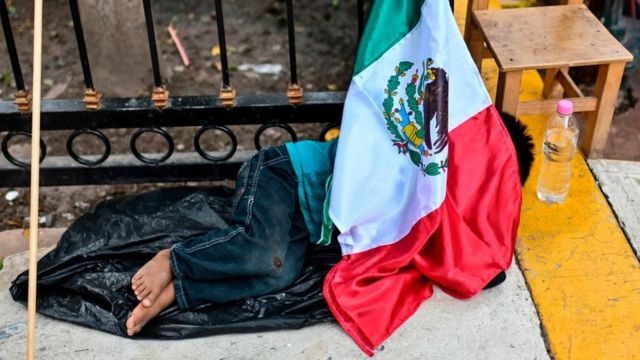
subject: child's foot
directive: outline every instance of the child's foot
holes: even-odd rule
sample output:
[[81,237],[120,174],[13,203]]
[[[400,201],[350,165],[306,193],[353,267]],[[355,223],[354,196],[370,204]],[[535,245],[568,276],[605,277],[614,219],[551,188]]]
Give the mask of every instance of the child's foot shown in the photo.
[[140,332],[145,325],[162,311],[175,301],[175,293],[172,281],[161,292],[152,306],[148,307],[143,306],[140,304],[136,306],[126,323],[127,332],[130,337]]
[[143,266],[132,278],[132,288],[137,298],[141,302],[144,307],[151,307],[165,287],[171,282],[173,275],[170,266],[170,250],[166,249],[161,251],[152,259]]

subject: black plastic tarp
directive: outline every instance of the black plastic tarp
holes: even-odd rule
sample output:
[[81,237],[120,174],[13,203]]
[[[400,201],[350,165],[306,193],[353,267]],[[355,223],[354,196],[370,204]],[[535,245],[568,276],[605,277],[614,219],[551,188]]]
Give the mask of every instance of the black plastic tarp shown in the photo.
[[[224,187],[199,188],[179,187],[105,201],[75,222],[63,235],[57,247],[42,258],[38,264],[38,291],[37,310],[42,314],[127,337],[125,323],[131,311],[138,303],[131,290],[130,279],[137,270],[160,250],[194,236],[226,226],[232,201],[232,190]],[[152,338],[184,338],[236,332],[250,332],[274,329],[290,329],[333,320],[322,295],[322,283],[327,272],[340,258],[340,251],[335,241],[332,247],[310,247],[302,274],[293,284],[280,292],[225,304],[208,304],[193,310],[181,310],[174,305],[166,309],[144,327],[137,337]],[[15,279],[10,289],[13,299],[25,305],[27,299],[28,273],[24,272]]]

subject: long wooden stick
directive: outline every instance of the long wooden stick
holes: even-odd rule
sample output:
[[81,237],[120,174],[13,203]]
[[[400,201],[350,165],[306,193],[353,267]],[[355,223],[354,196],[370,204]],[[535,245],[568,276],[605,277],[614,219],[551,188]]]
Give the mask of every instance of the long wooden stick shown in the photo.
[[30,231],[28,299],[28,327],[27,350],[27,360],[35,360],[36,303],[37,265],[38,234],[39,212],[39,173],[40,143],[40,122],[41,100],[42,41],[43,23],[42,24],[43,0],[34,0],[34,26],[33,59],[32,127],[31,150],[31,177],[30,200]]

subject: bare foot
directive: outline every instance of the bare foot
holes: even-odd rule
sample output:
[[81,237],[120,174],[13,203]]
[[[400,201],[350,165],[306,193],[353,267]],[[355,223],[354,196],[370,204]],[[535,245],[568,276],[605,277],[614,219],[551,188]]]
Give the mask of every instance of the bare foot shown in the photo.
[[140,332],[145,325],[162,311],[175,301],[175,294],[173,282],[170,282],[161,292],[152,306],[148,307],[143,306],[140,304],[136,306],[126,323],[128,336],[132,336]]
[[152,259],[143,266],[132,278],[132,288],[137,298],[141,302],[144,307],[151,307],[165,287],[172,281],[173,275],[170,266],[170,250],[166,249],[161,251]]

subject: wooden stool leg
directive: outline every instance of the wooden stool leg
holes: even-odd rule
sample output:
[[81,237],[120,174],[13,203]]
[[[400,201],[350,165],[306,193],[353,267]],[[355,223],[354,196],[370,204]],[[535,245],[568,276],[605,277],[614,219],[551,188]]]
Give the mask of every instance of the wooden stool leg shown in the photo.
[[505,112],[515,116],[517,115],[518,102],[523,72],[521,71],[501,72],[499,73],[495,104],[498,111]]
[[484,48],[484,40],[480,31],[474,20],[472,20],[466,25],[469,30],[467,31],[468,36],[467,43],[469,51],[479,71],[483,70],[482,69],[482,65]]
[[468,2],[465,26],[465,33],[464,35],[465,41],[469,49],[471,55],[479,70],[481,71],[484,49],[484,39],[480,30],[474,18],[473,13],[474,10],[486,10],[489,4],[489,0],[470,0]]
[[584,138],[582,148],[587,157],[591,159],[601,158],[607,142],[608,135],[616,104],[619,90],[624,70],[625,63],[608,64],[600,65],[597,79],[593,92],[598,101],[595,111],[587,113],[587,122],[584,131]]
[[560,71],[560,69],[546,69],[545,72],[543,92],[544,97],[548,99],[558,99],[562,98],[564,91],[562,86],[557,79],[557,75]]

